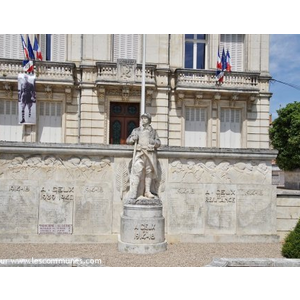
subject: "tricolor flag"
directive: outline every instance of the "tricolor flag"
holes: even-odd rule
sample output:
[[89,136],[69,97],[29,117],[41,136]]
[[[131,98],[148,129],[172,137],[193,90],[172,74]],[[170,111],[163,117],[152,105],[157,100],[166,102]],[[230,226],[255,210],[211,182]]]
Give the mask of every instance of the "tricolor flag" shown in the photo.
[[33,45],[33,50],[36,51],[36,57],[38,60],[42,60],[43,58],[42,59],[42,54],[41,49],[38,43],[36,36],[35,35],[34,47]]
[[32,47],[29,36],[27,36],[27,42],[29,57],[30,59],[35,60],[35,57]]
[[25,59],[29,60],[29,54],[28,49],[24,40],[23,36],[21,35],[22,44],[24,53]]
[[226,58],[226,71],[231,72],[231,58],[228,50],[227,49]]
[[24,71],[29,73],[33,72],[34,68],[33,63],[31,60],[23,60],[23,67]]
[[219,51],[219,47],[218,50],[218,56],[217,65],[217,69],[222,69],[222,65],[220,56]]
[[218,52],[218,56],[217,67],[216,78],[219,83],[222,83],[224,78],[224,72],[226,69],[226,58],[225,53],[223,48],[222,57],[223,58],[220,58],[219,49]]
[[222,56],[222,60],[221,58],[222,65],[222,69],[223,71],[227,70],[227,62],[225,52],[223,47]]

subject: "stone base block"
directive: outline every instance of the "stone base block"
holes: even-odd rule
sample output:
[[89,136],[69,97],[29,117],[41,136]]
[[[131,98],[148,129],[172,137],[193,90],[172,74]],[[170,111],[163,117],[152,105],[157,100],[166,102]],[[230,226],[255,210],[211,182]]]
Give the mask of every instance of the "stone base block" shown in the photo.
[[167,242],[165,241],[161,243],[153,244],[134,244],[122,242],[119,236],[118,246],[118,250],[121,252],[127,253],[142,254],[152,254],[165,251],[167,250]]
[[118,247],[120,251],[139,254],[147,254],[160,252],[167,250],[167,243],[165,239],[165,220],[162,214],[162,205],[136,205],[126,204],[123,209],[123,213],[121,217],[121,226],[120,230],[119,243]]

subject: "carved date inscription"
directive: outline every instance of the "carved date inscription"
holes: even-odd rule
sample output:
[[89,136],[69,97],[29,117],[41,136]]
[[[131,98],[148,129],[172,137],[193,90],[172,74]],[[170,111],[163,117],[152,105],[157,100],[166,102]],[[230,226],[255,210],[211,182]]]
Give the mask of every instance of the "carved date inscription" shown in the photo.
[[10,186],[9,187],[9,192],[29,192],[30,190],[31,189],[27,186],[12,185]]
[[41,193],[41,199],[47,201],[53,201],[58,200],[69,201],[74,200],[74,187],[65,187],[55,186],[51,189],[46,189],[43,187],[42,186]]
[[150,224],[144,223],[146,224],[140,224],[135,226],[134,231],[134,239],[137,240],[155,240],[155,224]]

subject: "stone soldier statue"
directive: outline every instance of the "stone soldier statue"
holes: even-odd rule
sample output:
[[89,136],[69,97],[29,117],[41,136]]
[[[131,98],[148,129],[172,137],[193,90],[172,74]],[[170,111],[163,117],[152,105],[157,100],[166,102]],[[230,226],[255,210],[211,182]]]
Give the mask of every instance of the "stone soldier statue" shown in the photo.
[[160,140],[157,134],[156,130],[154,130],[150,124],[151,122],[151,115],[145,112],[141,117],[141,126],[134,129],[130,135],[126,140],[127,144],[134,144],[134,151],[131,174],[130,177],[130,188],[129,193],[127,197],[127,202],[131,203],[135,203],[134,200],[141,196],[145,198],[151,199],[158,198],[151,191],[151,184],[153,179],[157,177],[157,159],[156,150],[161,144]]

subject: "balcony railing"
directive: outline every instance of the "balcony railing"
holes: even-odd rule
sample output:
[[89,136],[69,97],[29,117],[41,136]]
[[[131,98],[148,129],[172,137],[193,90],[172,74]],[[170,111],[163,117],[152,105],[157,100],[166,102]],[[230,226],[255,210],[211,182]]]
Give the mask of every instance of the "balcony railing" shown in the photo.
[[191,88],[214,89],[218,88],[225,89],[239,89],[244,90],[259,91],[259,73],[233,72],[225,72],[224,80],[222,84],[217,84],[216,77],[216,71],[210,70],[195,70],[181,69],[177,69],[175,72],[176,84],[175,82],[176,88]]
[[[96,82],[99,84],[104,83],[136,83],[140,84],[142,81],[142,64],[132,64],[129,59],[129,63],[127,64],[125,63],[121,65],[116,64],[118,63],[102,62],[96,62],[97,70],[97,78]],[[145,83],[151,85],[155,84],[155,75],[156,65],[145,65]]]
[[[51,62],[40,61],[36,61],[34,64],[34,72],[36,76],[36,80],[38,81],[68,83],[66,84],[74,83],[74,76],[75,64],[71,63]],[[24,73],[22,64],[22,60],[0,59],[0,80],[7,80],[16,81],[19,73]]]

